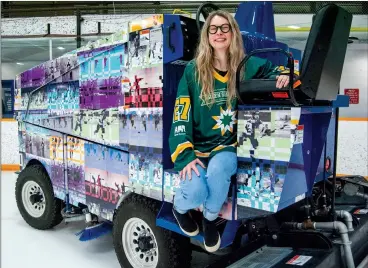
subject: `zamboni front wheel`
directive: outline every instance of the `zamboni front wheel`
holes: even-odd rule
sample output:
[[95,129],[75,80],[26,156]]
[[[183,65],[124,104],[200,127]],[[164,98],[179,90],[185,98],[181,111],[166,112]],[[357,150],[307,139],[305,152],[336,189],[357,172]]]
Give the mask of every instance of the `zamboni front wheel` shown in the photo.
[[156,219],[159,209],[159,202],[137,195],[132,195],[122,202],[118,209],[114,220],[113,233],[114,246],[116,254],[121,266],[125,268],[134,268],[138,267],[151,268],[189,268],[191,260],[191,250],[190,241],[188,238],[156,226]]
[[16,182],[15,192],[17,205],[21,215],[26,222],[35,229],[44,230],[49,229],[59,224],[62,220],[61,211],[62,201],[54,197],[54,191],[49,176],[42,165],[32,165],[27,167],[20,173]]

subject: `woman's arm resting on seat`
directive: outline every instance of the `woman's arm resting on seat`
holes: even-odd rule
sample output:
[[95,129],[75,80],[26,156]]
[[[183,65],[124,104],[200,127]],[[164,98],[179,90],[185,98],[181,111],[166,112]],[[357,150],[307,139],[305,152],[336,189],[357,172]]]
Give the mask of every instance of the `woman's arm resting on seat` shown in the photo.
[[[290,71],[289,70],[282,67],[274,64],[270,61],[266,59],[256,57],[252,56],[248,62],[247,70],[251,65],[253,76],[252,78],[257,79],[276,79],[276,87],[279,88],[287,87],[289,83],[289,75]],[[296,72],[294,72],[294,76],[296,76],[299,74]]]

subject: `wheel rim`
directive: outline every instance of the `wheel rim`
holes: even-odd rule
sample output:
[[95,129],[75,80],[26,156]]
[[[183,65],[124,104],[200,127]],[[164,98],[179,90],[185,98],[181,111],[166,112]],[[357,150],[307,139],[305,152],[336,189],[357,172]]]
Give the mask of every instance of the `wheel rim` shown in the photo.
[[24,185],[22,189],[22,200],[24,207],[29,215],[35,218],[39,218],[40,217],[44,214],[46,205],[46,202],[44,194],[40,186],[36,182],[32,181],[27,181]]
[[157,267],[159,254],[158,250],[157,241],[149,225],[144,221],[138,218],[131,218],[125,223],[122,234],[122,242],[125,255],[130,263],[134,268],[153,268]]

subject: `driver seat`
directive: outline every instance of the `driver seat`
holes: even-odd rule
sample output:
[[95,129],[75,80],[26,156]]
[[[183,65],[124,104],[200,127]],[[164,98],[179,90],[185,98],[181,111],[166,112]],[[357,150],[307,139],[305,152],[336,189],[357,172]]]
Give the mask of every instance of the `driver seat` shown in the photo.
[[[239,74],[248,59],[255,54],[269,52],[280,52],[288,56],[289,60],[288,62],[289,72],[294,73],[294,61],[289,53],[281,49],[264,49],[254,50],[248,54],[246,58],[240,63],[237,73],[237,89],[240,99],[243,104],[250,103],[275,104],[284,101],[291,102],[296,106],[304,104],[325,104],[336,99],[338,92],[348,41],[352,19],[352,14],[340,7],[334,4],[327,4],[318,11],[315,16],[312,25],[306,44],[302,60],[299,77],[289,74],[291,83],[288,88],[278,89],[275,87],[276,79],[252,79],[244,81],[240,81]],[[298,79],[294,83],[294,78]]]

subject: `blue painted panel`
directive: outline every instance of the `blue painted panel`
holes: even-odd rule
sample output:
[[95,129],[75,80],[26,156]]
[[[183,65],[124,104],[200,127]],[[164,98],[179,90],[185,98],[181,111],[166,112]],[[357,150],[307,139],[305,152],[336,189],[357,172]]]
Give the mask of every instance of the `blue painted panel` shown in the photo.
[[238,23],[241,31],[246,31],[252,33],[259,33],[264,35],[264,37],[274,40],[276,39],[275,30],[272,2],[254,1],[256,2],[249,2],[241,3],[238,7],[237,11],[235,15],[235,19]]
[[183,65],[176,65],[168,63],[164,65],[164,77],[168,78],[163,80],[163,103],[164,107],[163,112],[163,166],[164,170],[173,168],[173,164],[171,160],[171,153],[170,153],[168,140],[170,133],[172,123],[174,107],[179,82],[184,72],[185,66]]
[[[280,48],[288,52],[289,50],[288,45],[264,37],[264,35],[257,33],[252,33],[245,31],[240,32],[242,35],[245,51],[247,54],[251,52],[256,49],[271,48]],[[286,66],[287,62],[287,58],[284,54],[273,52],[257,54],[255,56],[262,58],[266,58],[276,65]]]
[[338,95],[335,101],[333,101],[332,106],[336,108],[337,107],[349,107],[349,96],[345,95]]
[[286,178],[284,183],[283,190],[279,204],[278,209],[278,211],[296,202],[296,197],[305,193],[307,190],[306,174],[304,170],[299,168],[288,168]]
[[304,133],[303,154],[304,164],[306,168],[307,181],[308,187],[308,195],[310,194],[314,183],[317,172],[318,167],[322,154],[324,145],[326,138],[330,120],[331,116],[331,109],[330,112],[324,113],[318,113],[308,114],[302,113],[299,123],[300,125],[304,125]]
[[[163,34],[164,39],[163,40],[163,64],[168,63],[179,59],[183,57],[183,46],[184,42],[183,35],[181,27],[180,18],[178,15],[164,15]],[[174,51],[169,47],[169,43],[174,46]],[[174,26],[173,30],[172,28],[169,35],[170,26]],[[170,35],[170,40],[168,39]]]

